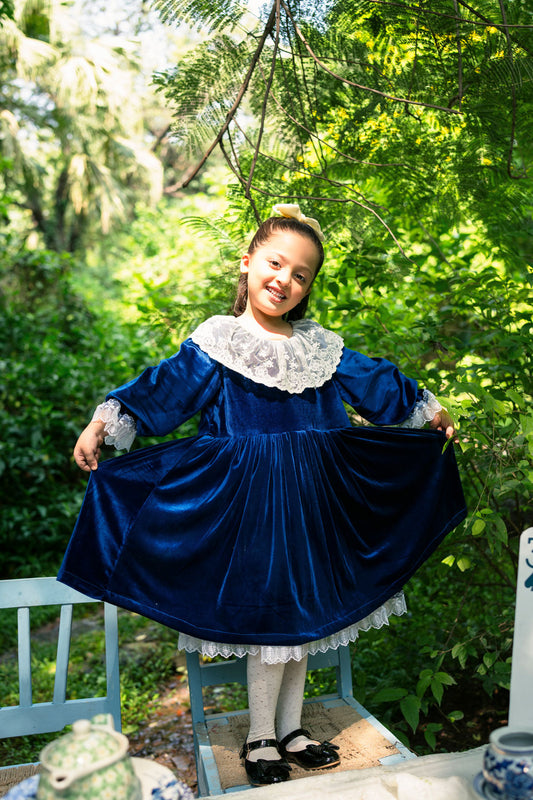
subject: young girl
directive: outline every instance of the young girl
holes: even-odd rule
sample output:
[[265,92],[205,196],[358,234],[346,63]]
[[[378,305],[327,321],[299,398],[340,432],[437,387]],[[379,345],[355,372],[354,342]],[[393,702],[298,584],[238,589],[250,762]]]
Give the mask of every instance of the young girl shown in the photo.
[[[174,355],[108,395],[79,439],[73,452],[78,466],[91,473],[87,493],[58,579],[83,592],[145,615],[180,631],[179,646],[211,656],[247,655],[250,731],[241,753],[250,782],[256,785],[288,780],[291,760],[308,769],[320,769],[340,763],[336,746],[314,741],[300,723],[308,654],[356,640],[359,630],[382,626],[390,616],[406,612],[401,587],[451,529],[466,515],[452,447],[443,450],[444,439],[453,435],[453,422],[434,397],[387,360],[370,358],[345,348],[340,336],[303,317],[313,284],[324,257],[319,224],[303,216],[297,206],[276,206],[276,216],[261,224],[243,258],[234,316],[215,316],[200,325]],[[165,435],[201,410],[199,435],[135,451],[97,466],[102,441],[128,450],[135,435]],[[422,427],[426,421],[437,431],[350,425],[344,402],[376,426]]]

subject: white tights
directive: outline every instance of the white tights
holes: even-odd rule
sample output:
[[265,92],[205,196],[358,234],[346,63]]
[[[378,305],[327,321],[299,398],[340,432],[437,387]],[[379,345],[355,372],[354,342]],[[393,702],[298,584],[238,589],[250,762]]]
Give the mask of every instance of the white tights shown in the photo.
[[[286,663],[272,664],[261,663],[261,655],[248,655],[247,671],[250,726],[247,742],[265,739],[282,739],[291,732],[301,727],[301,716],[307,667],[307,657],[299,661],[291,660]],[[262,748],[250,752],[247,758],[255,762],[258,758],[276,759],[280,756],[275,748]],[[289,744],[288,749],[294,751],[304,749],[311,741],[300,735]]]

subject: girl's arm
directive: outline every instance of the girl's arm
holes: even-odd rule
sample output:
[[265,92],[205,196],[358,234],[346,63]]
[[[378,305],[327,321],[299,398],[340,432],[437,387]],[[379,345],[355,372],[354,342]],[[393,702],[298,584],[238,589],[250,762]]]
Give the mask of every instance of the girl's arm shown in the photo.
[[178,353],[154,367],[149,367],[138,377],[110,393],[106,401],[97,407],[92,422],[82,431],[74,450],[74,457],[78,467],[87,472],[97,469],[102,444],[114,445],[119,450],[130,448],[136,435],[162,436],[172,431],[207,405],[218,390],[220,378],[218,364],[189,339],[182,344]]
[[121,403],[115,399],[110,399],[97,406],[91,422],[85,429],[80,436],[74,450],[74,458],[79,467],[85,471],[91,471],[97,469],[102,444],[114,445],[119,450],[124,449],[129,450],[135,438],[136,432],[136,422],[128,413],[121,413]]
[[350,405],[367,420],[376,425],[402,425],[408,427],[422,427],[427,421],[433,429],[444,431],[448,439],[455,434],[454,425],[448,412],[442,408],[431,393],[418,388],[417,381],[406,376],[390,361],[380,358],[370,358],[360,353],[344,348],[342,356],[335,375],[342,399]]

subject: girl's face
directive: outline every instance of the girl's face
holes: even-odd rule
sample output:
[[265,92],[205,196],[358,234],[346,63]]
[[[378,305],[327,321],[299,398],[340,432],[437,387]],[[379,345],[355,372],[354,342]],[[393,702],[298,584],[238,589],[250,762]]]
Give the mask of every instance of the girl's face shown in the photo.
[[241,259],[241,272],[246,273],[248,277],[248,296],[246,313],[252,313],[258,320],[262,317],[280,318],[296,306],[310,292],[318,265],[319,257],[315,244],[308,238],[297,233],[285,231],[280,231],[272,234],[266,243],[257,248],[252,254],[246,253]]

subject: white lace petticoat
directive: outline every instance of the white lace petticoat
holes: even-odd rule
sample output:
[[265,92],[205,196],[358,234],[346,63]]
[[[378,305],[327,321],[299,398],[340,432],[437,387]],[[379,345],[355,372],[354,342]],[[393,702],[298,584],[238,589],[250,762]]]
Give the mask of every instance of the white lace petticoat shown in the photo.
[[354,641],[358,638],[360,631],[366,631],[372,628],[380,628],[389,623],[389,617],[403,615],[407,609],[403,592],[398,592],[381,606],[369,615],[350,626],[336,633],[322,639],[294,646],[272,646],[229,644],[207,641],[183,633],[179,633],[178,648],[190,652],[198,652],[204,656],[212,658],[216,656],[229,657],[242,657],[249,653],[254,656],[260,653],[262,663],[270,664],[285,663],[291,660],[299,661],[308,655],[326,651]]

